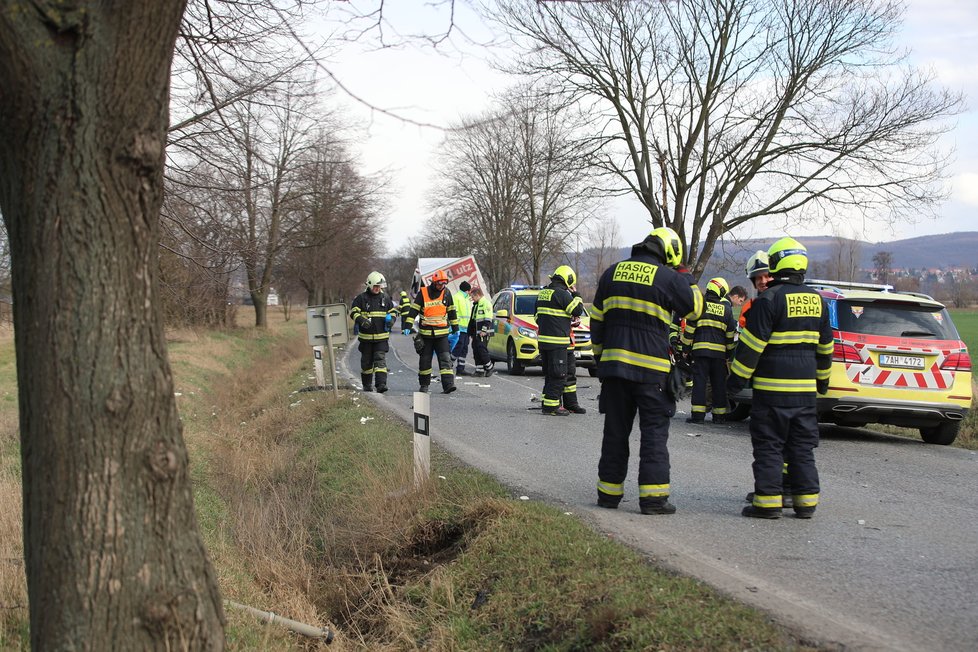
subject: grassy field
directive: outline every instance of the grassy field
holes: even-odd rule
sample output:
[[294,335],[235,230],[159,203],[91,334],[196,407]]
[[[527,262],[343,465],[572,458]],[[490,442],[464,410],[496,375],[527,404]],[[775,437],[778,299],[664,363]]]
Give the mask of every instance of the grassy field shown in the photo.
[[960,336],[967,346],[973,361],[978,353],[978,309],[948,309]]
[[[813,650],[763,614],[730,600],[698,582],[657,569],[639,554],[588,528],[572,516],[542,504],[517,500],[504,487],[437,450],[433,451],[431,480],[416,488],[412,479],[412,436],[407,425],[377,410],[355,392],[344,390],[337,401],[329,393],[301,391],[315,382],[303,323],[278,321],[264,334],[246,328],[229,333],[170,333],[170,352],[192,469],[198,516],[225,598],[336,631],[335,650]],[[27,650],[26,598],[21,557],[19,466],[15,396],[10,341],[0,342],[0,443],[0,499],[5,504],[0,540],[0,649]],[[230,650],[303,650],[327,648],[236,610],[228,610],[227,644]]]

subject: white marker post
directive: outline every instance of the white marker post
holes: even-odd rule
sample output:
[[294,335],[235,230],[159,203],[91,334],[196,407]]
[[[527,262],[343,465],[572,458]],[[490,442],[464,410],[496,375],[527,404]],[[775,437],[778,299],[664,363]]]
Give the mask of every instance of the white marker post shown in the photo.
[[419,488],[430,477],[430,394],[423,392],[414,392],[413,402],[414,406],[414,471],[415,487]]
[[325,351],[325,347],[321,345],[317,345],[313,347],[314,361],[314,369],[316,378],[317,388],[325,388],[325,375],[323,357]]

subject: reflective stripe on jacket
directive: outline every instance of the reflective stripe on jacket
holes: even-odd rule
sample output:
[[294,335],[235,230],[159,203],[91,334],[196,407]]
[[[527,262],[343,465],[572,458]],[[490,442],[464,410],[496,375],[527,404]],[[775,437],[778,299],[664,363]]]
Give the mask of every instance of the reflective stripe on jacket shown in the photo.
[[487,297],[483,296],[479,301],[474,303],[470,323],[476,330],[481,329],[490,329],[492,325],[492,320],[494,316],[493,308],[491,303]]
[[639,382],[662,382],[671,367],[669,355],[669,335],[673,312],[688,319],[698,317],[703,305],[702,294],[690,277],[666,266],[661,258],[646,249],[635,246],[630,258],[612,265],[601,275],[591,312],[591,336],[595,354],[598,358],[598,374],[599,378],[616,377]]
[[418,324],[416,329],[422,336],[435,337],[447,336],[451,330],[458,328],[458,318],[451,294],[444,290],[436,294],[432,294],[434,291],[431,284],[422,288],[411,304],[406,324],[407,328],[413,328],[416,320]]
[[684,348],[699,356],[725,358],[732,352],[735,346],[736,321],[734,321],[731,304],[724,298],[720,298],[715,292],[707,292],[703,306],[703,310],[699,318],[686,320],[681,340]]
[[362,341],[370,341],[389,340],[389,335],[386,322],[387,314],[394,316],[398,314],[398,309],[388,295],[382,292],[373,294],[369,289],[356,296],[351,305],[350,316],[358,327],[358,338]]
[[834,345],[828,307],[821,295],[802,283],[777,278],[771,285],[753,301],[731,367],[730,384],[736,389],[749,383],[753,387],[754,401],[765,401],[770,405],[792,406],[815,405],[817,381],[828,382]]
[[541,289],[536,299],[535,317],[538,328],[538,345],[541,350],[570,349],[572,345],[571,331],[571,318],[579,316],[584,312],[583,300],[578,296],[573,295],[564,282],[556,276],[550,284]]

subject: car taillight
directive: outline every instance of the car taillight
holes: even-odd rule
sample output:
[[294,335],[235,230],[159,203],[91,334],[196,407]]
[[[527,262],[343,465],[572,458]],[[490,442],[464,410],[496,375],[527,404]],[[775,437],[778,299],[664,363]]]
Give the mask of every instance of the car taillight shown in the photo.
[[833,358],[833,362],[854,363],[861,363],[862,361],[855,347],[844,343],[836,342],[834,345]]
[[957,371],[963,371],[970,372],[972,368],[969,354],[959,352],[948,355],[941,367],[942,370]]

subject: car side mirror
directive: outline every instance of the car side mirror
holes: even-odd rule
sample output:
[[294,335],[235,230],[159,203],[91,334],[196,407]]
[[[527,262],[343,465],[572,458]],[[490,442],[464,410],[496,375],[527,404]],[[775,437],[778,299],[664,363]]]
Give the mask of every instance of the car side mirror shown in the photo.
[[509,311],[505,309],[500,310],[496,311],[495,316],[496,318],[501,319],[508,319],[509,317]]

